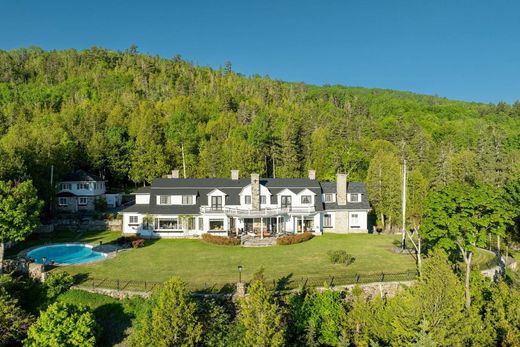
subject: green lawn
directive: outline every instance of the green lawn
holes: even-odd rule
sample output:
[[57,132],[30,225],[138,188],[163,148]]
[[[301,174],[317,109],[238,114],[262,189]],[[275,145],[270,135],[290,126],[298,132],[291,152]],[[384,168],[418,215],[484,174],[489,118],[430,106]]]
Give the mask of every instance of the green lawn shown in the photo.
[[[74,274],[86,274],[96,278],[109,278],[125,280],[156,281],[163,281],[173,275],[179,276],[189,283],[191,287],[197,288],[234,282],[238,280],[237,265],[243,265],[243,280],[249,280],[255,271],[263,267],[267,279],[278,279],[285,276],[291,276],[296,280],[306,277],[322,277],[372,272],[402,272],[414,269],[414,259],[408,254],[397,254],[392,251],[393,243],[399,236],[359,234],[344,235],[327,234],[315,238],[307,242],[295,245],[260,248],[245,248],[238,246],[221,246],[208,244],[203,241],[194,239],[181,239],[177,240],[165,239],[150,242],[146,247],[121,252],[115,258],[99,263],[80,266],[70,266],[62,269]],[[354,263],[348,266],[331,264],[326,251],[344,249],[355,257]]]

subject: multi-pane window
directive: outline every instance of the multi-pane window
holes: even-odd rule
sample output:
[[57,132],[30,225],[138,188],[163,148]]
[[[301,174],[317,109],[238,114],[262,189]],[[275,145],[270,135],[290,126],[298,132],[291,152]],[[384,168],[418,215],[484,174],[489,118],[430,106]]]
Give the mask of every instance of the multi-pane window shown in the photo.
[[251,196],[249,195],[245,195],[244,198],[244,203],[247,204],[251,204]]
[[77,189],[80,190],[89,190],[89,184],[87,183],[78,183],[77,185]]
[[85,197],[79,197],[78,201],[78,205],[87,205],[87,198]]
[[71,190],[72,188],[72,184],[68,183],[62,183],[62,185],[61,183],[59,187],[60,189],[61,190]]
[[161,205],[165,205],[170,204],[170,196],[161,195],[160,197],[159,195],[159,204]]
[[312,202],[312,197],[309,195],[302,195],[301,198],[301,204],[311,204]]
[[330,193],[326,193],[324,199],[326,203],[334,202],[334,194]]
[[201,217],[199,217],[198,220],[198,229],[201,231],[205,230],[204,229],[204,219]]
[[138,216],[129,216],[129,224],[138,224]]
[[292,197],[290,196],[281,196],[281,207],[286,208],[290,208],[292,204]]
[[192,205],[193,203],[193,196],[191,195],[183,195],[182,198],[182,204],[185,205]]
[[67,204],[67,198],[63,197],[60,197],[58,203],[59,201],[59,205],[62,206],[66,206]]
[[351,214],[351,228],[359,228],[359,223],[358,214]]
[[260,198],[260,203],[261,205],[265,205],[266,203],[266,197],[265,195],[261,195]]
[[359,200],[359,195],[357,194],[350,194],[350,201],[353,202],[358,202]]
[[222,210],[222,196],[212,196],[211,199],[211,208],[212,210],[216,210],[218,211]]
[[323,226],[326,227],[331,227],[332,225],[332,219],[330,214],[325,214],[324,217],[323,222]]

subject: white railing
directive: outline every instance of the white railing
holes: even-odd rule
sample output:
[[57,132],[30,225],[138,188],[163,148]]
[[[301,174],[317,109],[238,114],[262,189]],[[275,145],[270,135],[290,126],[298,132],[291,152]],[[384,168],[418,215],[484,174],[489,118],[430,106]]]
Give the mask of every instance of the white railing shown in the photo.
[[223,213],[230,216],[239,217],[267,217],[286,214],[306,214],[315,212],[314,206],[292,207],[269,207],[263,208],[256,210],[243,208],[231,207],[225,207],[218,209],[216,209],[210,206],[201,206],[199,211],[203,214],[208,213]]

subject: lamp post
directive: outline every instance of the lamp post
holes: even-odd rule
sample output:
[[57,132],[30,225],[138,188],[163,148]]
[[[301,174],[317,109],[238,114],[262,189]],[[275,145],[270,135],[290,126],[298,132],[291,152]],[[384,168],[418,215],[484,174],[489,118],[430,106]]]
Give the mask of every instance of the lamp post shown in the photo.
[[243,268],[243,266],[241,265],[238,266],[239,278],[239,283],[242,283],[241,279],[241,275]]

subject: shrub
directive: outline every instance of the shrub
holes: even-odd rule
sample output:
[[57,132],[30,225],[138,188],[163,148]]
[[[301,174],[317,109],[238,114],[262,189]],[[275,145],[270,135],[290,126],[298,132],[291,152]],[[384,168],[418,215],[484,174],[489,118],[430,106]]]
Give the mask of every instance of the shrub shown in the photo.
[[220,245],[226,245],[231,246],[240,245],[240,239],[236,238],[220,236],[213,235],[206,233],[202,235],[202,239],[207,242],[210,243]]
[[154,292],[148,303],[139,314],[136,321],[130,341],[130,346],[198,346],[202,338],[202,325],[198,320],[196,313],[196,306],[188,291],[186,284],[176,277],[172,277],[171,279],[165,282],[162,288]]
[[94,204],[95,210],[99,212],[105,212],[107,209],[107,203],[105,197],[95,198]]
[[143,238],[135,235],[131,235],[133,236],[125,236],[119,237],[116,241],[117,244],[121,246],[126,244],[130,244],[133,248],[144,247],[145,243]]
[[66,272],[52,272],[49,276],[45,281],[43,285],[44,286],[45,294],[47,302],[52,302],[61,294],[67,291],[74,283],[74,279],[71,275]]
[[304,232],[304,233],[292,235],[284,236],[277,239],[277,244],[280,245],[290,245],[299,243],[307,241],[313,238],[315,236],[310,232]]
[[27,338],[24,342],[24,346],[55,346],[59,345],[68,346],[95,346],[96,342],[97,326],[93,315],[87,307],[83,306],[78,306],[67,303],[57,302],[48,307],[47,311],[42,311],[37,321],[29,329]]
[[133,248],[137,248],[144,247],[145,243],[144,239],[140,238],[137,239],[132,241],[131,244]]
[[348,266],[349,265],[353,263],[355,259],[351,254],[349,254],[344,250],[332,250],[327,252],[328,255],[331,262],[331,263],[336,264],[344,264]]
[[5,346],[18,345],[17,342],[20,342],[24,338],[29,327],[33,321],[33,317],[21,308],[20,308],[16,299],[10,297],[8,293],[4,289],[0,287],[0,346]]

